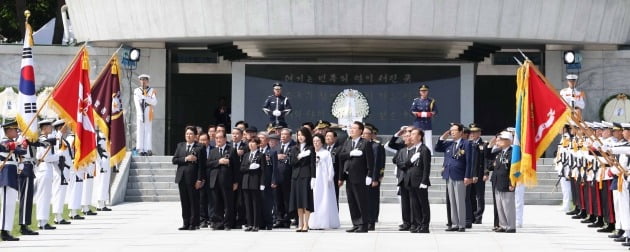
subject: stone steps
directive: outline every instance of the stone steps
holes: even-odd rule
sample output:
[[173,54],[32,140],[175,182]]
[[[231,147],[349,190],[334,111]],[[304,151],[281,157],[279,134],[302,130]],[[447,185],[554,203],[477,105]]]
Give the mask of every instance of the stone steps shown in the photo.
[[[178,190],[177,186],[174,182],[176,166],[171,163],[173,157],[167,156],[152,156],[150,157],[133,157],[130,167],[127,188],[126,201],[179,201]],[[526,189],[526,204],[559,204],[561,201],[561,193],[558,189],[555,193],[551,193],[557,180],[557,175],[554,169],[552,159],[541,159],[538,163],[537,172],[539,184],[537,187]],[[445,203],[445,182],[441,177],[441,165],[443,161],[443,157],[433,157],[430,178],[432,185],[429,190],[429,199],[431,203]],[[395,166],[391,161],[391,156],[388,156],[386,165],[385,174],[381,187],[381,202],[386,203],[399,203],[399,198],[397,192],[397,180],[395,176]],[[486,183],[485,197],[487,202],[492,202],[491,187],[490,183]],[[346,202],[345,186],[340,193],[340,200]]]

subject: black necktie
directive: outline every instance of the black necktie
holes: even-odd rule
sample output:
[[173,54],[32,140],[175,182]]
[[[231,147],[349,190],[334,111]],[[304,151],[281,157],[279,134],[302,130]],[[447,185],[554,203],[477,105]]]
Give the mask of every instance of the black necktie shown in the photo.
[[331,152],[332,146],[328,146],[327,149],[330,153]]
[[414,154],[415,150],[414,148],[410,149],[408,151],[407,157],[410,158],[412,158],[410,157]]
[[353,150],[356,146],[357,142],[356,143],[353,139],[352,144],[352,148]]
[[192,145],[187,145],[187,152],[190,153]]
[[219,149],[220,155],[221,158],[223,155],[223,148],[221,148]]
[[286,149],[286,144],[282,144],[281,148],[281,152],[282,154],[286,153],[285,147]]

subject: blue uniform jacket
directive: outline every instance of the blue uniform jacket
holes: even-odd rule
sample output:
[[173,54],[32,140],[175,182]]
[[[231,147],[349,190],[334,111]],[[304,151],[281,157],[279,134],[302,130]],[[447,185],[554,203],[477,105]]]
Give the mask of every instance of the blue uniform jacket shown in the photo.
[[437,152],[444,152],[444,171],[442,175],[443,179],[462,180],[465,178],[472,178],[473,153],[472,146],[469,141],[465,139],[461,139],[460,144],[456,147],[453,145],[457,142],[453,141],[438,140],[438,141],[434,149]]
[[[427,99],[422,99],[418,97],[414,99],[411,108],[411,113],[416,112],[433,112],[434,114],[438,113],[436,104],[435,99],[431,98],[432,97],[427,97]],[[420,128],[424,130],[432,130],[432,117],[424,118],[419,118],[414,115],[414,121],[413,123],[414,127]]]

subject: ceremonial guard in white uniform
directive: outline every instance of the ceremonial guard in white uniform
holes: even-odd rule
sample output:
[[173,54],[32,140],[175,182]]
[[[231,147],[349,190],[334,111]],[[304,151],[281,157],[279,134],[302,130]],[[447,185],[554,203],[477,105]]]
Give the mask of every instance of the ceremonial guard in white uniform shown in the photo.
[[40,229],[56,229],[56,228],[48,224],[52,195],[53,171],[58,160],[58,156],[54,152],[53,148],[56,141],[53,131],[52,120],[46,119],[39,122],[39,125],[41,133],[39,140],[43,145],[37,147],[37,167],[35,184],[36,190],[36,194],[35,199],[37,207],[36,210],[36,216],[38,223]]
[[107,148],[105,138],[101,131],[97,131],[97,148],[98,158],[96,161],[97,175],[95,179],[94,192],[94,200],[96,200],[97,211],[111,211],[111,209],[106,207],[106,204],[109,199],[109,189],[111,173],[110,164],[110,157]]
[[566,76],[567,82],[568,87],[560,90],[560,94],[562,98],[566,101],[568,105],[575,109],[576,114],[581,117],[581,112],[585,107],[585,100],[584,102],[585,94],[583,91],[577,89],[576,86],[578,76],[574,74],[570,74]]
[[62,140],[64,134],[63,129],[65,124],[63,120],[57,120],[52,124],[55,129],[54,133],[55,137],[55,142],[51,148],[48,155],[52,153],[56,154],[57,160],[54,164],[53,173],[53,180],[52,187],[53,191],[52,206],[52,212],[54,216],[54,224],[70,224],[63,217],[64,205],[67,192],[70,166],[67,165],[67,161],[72,161],[68,155],[68,148]]
[[[85,175],[85,170],[82,169],[80,170],[75,169],[73,162],[71,161],[72,170],[71,168],[69,183],[70,187],[69,194],[68,207],[70,210],[70,218],[76,220],[81,220],[85,218],[78,214],[81,209],[81,204],[83,189],[83,183]],[[71,132],[63,139],[67,142],[70,147],[68,153],[72,160],[74,159],[75,150],[74,145],[75,136]]]
[[156,90],[150,87],[149,86],[149,82],[150,76],[146,74],[143,74],[139,76],[140,84],[142,85],[134,90],[134,102],[136,110],[136,149],[140,155],[152,155],[152,141],[151,137],[152,131],[152,124],[154,112],[154,107],[158,103]]

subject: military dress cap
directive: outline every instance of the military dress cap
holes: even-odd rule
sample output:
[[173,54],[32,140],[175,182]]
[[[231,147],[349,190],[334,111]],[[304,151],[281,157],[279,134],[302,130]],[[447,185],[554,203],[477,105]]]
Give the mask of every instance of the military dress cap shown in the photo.
[[613,122],[613,126],[612,129],[615,130],[622,130],[623,128],[621,124],[619,123]]
[[138,76],[138,79],[144,79],[142,78],[150,79],[150,76],[147,74],[142,74]]
[[499,134],[498,138],[500,139],[504,139],[512,141],[513,140],[513,136],[512,133],[511,133],[507,131],[503,131]]
[[54,127],[61,126],[65,124],[65,121],[63,119],[59,119],[55,121],[52,124]]
[[270,139],[280,140],[280,136],[277,134],[271,134],[267,137]]
[[256,127],[252,126],[248,127],[245,131],[247,133],[257,133],[258,131]]
[[316,125],[315,129],[320,129],[327,128],[331,127],[331,123],[327,121],[323,120],[319,120]]
[[53,124],[53,120],[51,119],[45,119],[40,121],[39,120],[38,124],[40,127],[46,125],[51,125]]
[[6,122],[2,125],[2,128],[7,129],[11,129],[15,128],[16,130],[18,127],[18,122],[12,119]]
[[575,74],[570,74],[566,76],[566,79],[569,80],[577,80],[578,78],[579,77]]
[[282,88],[282,84],[278,82],[276,82],[273,84],[273,88],[280,87],[278,88]]
[[594,128],[593,124],[590,122],[584,121],[584,122],[588,128]]
[[630,130],[630,123],[622,123],[620,124],[624,131],[625,130]]
[[472,124],[469,124],[470,131],[473,132],[481,131],[481,129],[479,125],[475,123],[470,123]]
[[601,123],[604,128],[611,128],[612,130],[613,124],[611,123],[606,121],[602,121]]
[[428,91],[429,89],[428,85],[424,84],[423,83],[420,87],[419,85],[419,90],[422,91]]

